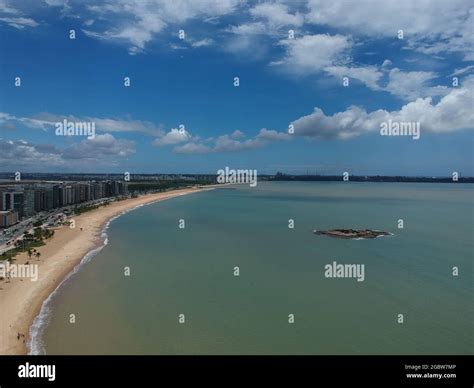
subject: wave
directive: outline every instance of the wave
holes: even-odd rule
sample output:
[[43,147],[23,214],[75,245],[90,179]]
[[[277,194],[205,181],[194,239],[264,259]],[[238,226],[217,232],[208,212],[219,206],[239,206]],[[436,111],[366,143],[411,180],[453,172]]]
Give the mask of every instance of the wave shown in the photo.
[[[388,235],[380,235],[375,237],[375,239],[379,238],[388,237],[394,236],[394,233],[388,232],[387,231]],[[355,238],[352,240],[356,241],[365,240],[369,238],[357,237],[359,238]]]
[[102,245],[93,249],[86,253],[78,264],[66,276],[53,291],[43,302],[39,313],[35,318],[29,330],[29,339],[27,345],[28,355],[42,355],[46,354],[43,336],[45,329],[51,320],[52,306],[52,302],[57,294],[62,285],[70,279],[74,275],[86,264],[91,261],[93,257],[105,247],[108,243],[108,239],[107,230],[112,222],[123,215],[129,212],[147,205],[150,205],[164,199],[168,199],[170,197],[166,197],[144,204],[140,204],[134,207],[125,210],[109,219],[101,231]]

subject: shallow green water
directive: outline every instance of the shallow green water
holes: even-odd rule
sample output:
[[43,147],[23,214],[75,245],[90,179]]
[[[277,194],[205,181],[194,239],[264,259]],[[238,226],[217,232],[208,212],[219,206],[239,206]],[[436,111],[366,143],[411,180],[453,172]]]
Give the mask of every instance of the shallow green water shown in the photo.
[[[48,354],[473,354],[473,318],[474,186],[449,184],[283,182],[279,183],[259,183],[257,187],[240,186],[235,189],[221,189],[185,196],[140,208],[113,221],[107,232],[109,244],[64,284],[51,300],[49,322],[36,338],[35,349],[44,348]],[[313,235],[312,230],[338,227],[379,229],[393,232],[393,236],[367,240],[343,240]],[[324,265],[332,262],[365,264],[365,280],[324,278]],[[459,266],[459,277],[452,276],[452,266]],[[185,219],[185,229],[178,229],[178,219]],[[178,314],[185,314],[185,324],[178,323]],[[288,323],[288,314],[295,314],[295,324]],[[404,314],[404,324],[397,323],[397,314]],[[288,229],[288,219],[294,219],[295,229]],[[404,219],[404,229],[397,229],[398,219]],[[123,276],[126,265],[130,267],[131,276]],[[234,266],[240,267],[240,276],[234,276]],[[75,314],[76,324],[69,323],[70,314]]]

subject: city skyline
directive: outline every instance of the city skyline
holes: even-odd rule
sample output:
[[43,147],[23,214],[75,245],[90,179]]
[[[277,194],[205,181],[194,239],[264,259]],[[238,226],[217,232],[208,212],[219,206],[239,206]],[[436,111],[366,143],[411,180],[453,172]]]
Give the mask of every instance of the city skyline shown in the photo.
[[[274,173],[339,175],[346,171],[356,175],[448,176],[455,171],[464,176],[474,176],[472,155],[474,120],[472,101],[474,88],[472,38],[473,9],[467,1],[441,2],[395,2],[399,18],[392,18],[393,1],[380,6],[366,1],[355,4],[325,1],[271,2],[202,0],[194,3],[150,1],[86,2],[56,1],[14,3],[0,0],[0,49],[7,54],[0,58],[0,162],[2,171],[85,173],[213,173],[226,166],[257,169],[261,175]],[[419,136],[380,136],[382,123],[419,123]],[[94,124],[94,135],[60,136],[56,125],[68,122]]]

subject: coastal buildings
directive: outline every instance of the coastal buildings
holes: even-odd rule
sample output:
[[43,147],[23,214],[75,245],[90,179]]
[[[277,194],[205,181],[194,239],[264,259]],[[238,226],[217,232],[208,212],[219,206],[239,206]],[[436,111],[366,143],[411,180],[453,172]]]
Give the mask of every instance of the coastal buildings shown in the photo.
[[3,217],[0,224],[0,227],[5,227],[13,224],[26,217],[30,217],[39,212],[46,211],[66,206],[74,205],[103,198],[119,196],[128,194],[127,182],[110,180],[106,181],[66,182],[51,182],[11,184],[0,187],[0,211]]
[[10,211],[0,211],[0,227],[8,227],[17,223],[18,221],[18,213],[14,211],[8,210]]
[[2,202],[2,206],[1,211],[7,211],[9,210],[16,211],[21,218],[24,214],[24,191],[19,191],[14,188],[9,190],[1,193]]

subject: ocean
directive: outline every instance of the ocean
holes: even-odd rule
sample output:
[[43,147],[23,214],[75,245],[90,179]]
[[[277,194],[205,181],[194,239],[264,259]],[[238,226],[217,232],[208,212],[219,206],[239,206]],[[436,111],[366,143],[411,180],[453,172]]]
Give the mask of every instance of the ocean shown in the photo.
[[[257,187],[244,186],[224,187],[143,206],[112,221],[106,231],[108,244],[91,256],[50,298],[34,331],[32,353],[61,354],[456,354],[473,354],[473,324],[474,186],[465,184],[321,182],[259,182]],[[361,240],[347,240],[315,235],[312,231],[332,228],[376,229],[391,232],[390,236]],[[365,265],[364,281],[353,278],[326,278],[324,266],[332,263]],[[453,266],[458,268],[457,276],[453,276]]]

